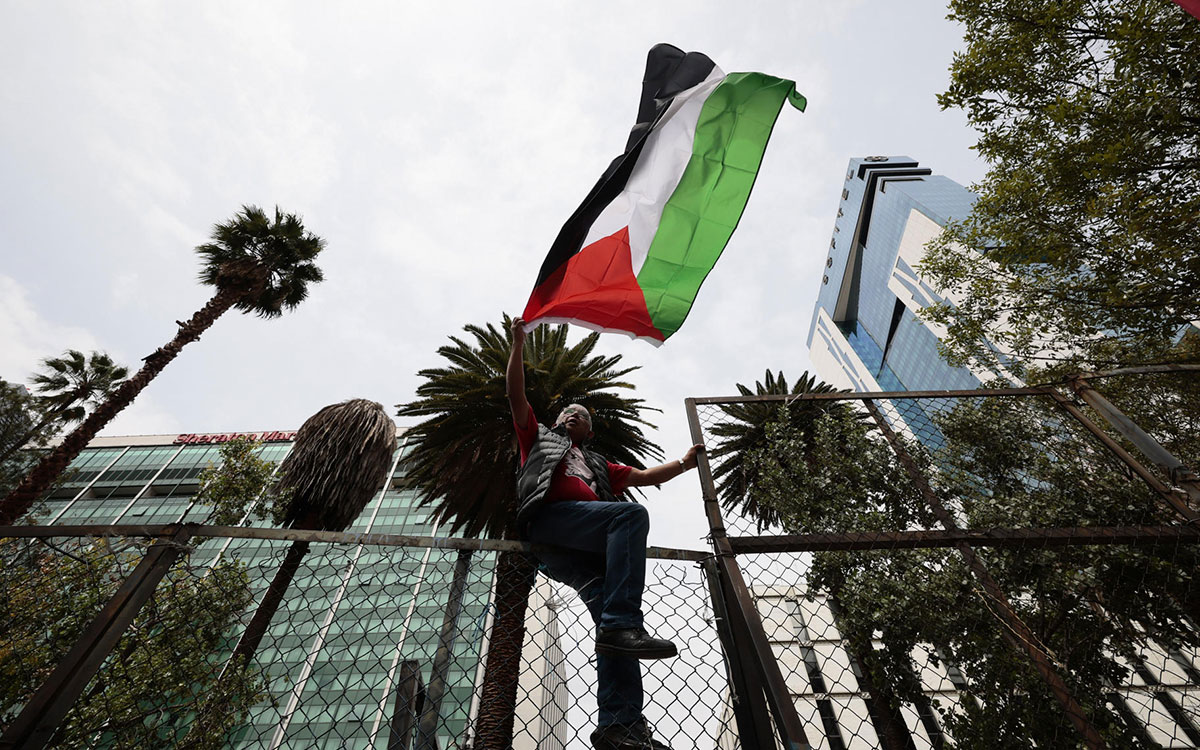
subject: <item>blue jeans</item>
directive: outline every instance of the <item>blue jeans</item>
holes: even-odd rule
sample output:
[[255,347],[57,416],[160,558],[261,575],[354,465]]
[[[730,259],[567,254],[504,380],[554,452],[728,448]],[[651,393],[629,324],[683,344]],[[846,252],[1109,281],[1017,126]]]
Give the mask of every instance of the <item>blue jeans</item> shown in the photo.
[[[553,545],[567,549],[537,552],[537,556],[550,577],[574,588],[586,605],[596,626],[604,628],[637,628],[642,626],[641,600],[645,576],[645,554],[649,523],[648,513],[641,505],[631,502],[590,502],[561,501],[546,503],[535,512],[528,525],[527,537],[532,543]],[[597,678],[598,726],[634,722],[642,718],[643,694],[640,664],[637,658],[597,654]]]

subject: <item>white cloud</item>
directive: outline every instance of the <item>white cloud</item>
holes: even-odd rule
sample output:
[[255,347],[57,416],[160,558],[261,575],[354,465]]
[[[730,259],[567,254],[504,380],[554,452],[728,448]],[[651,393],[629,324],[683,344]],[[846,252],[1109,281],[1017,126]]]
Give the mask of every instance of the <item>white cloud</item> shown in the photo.
[[[683,397],[727,393],[771,367],[794,377],[809,366],[804,342],[848,158],[869,153],[906,153],[964,183],[982,174],[960,116],[939,111],[934,100],[959,37],[940,2],[872,3],[765,2],[742,14],[719,2],[510,3],[449,6],[387,2],[227,2],[164,6],[150,1],[95,4],[40,2],[7,7],[0,35],[0,105],[10,116],[0,119],[0,251],[6,275],[0,285],[0,375],[24,378],[40,359],[69,346],[107,349],[133,363],[167,339],[212,293],[197,284],[193,247],[246,202],[298,212],[330,245],[320,262],[328,278],[298,310],[272,322],[231,312],[180,355],[108,432],[289,428],[332,400],[361,395],[390,404],[412,399],[418,369],[438,364],[435,349],[467,322],[486,322],[522,308],[547,246],[611,158],[620,151],[633,118],[646,50],[661,40],[709,53],[725,70],[759,70],[795,79],[810,103],[806,114],[784,110],[742,225],[682,330],[661,350],[610,335],[599,346],[644,367],[635,376],[641,396],[663,410],[656,439],[674,456],[688,445]],[[695,546],[704,525],[695,482],[685,477],[652,498],[654,542]]]
[[[87,329],[48,320],[34,307],[27,292],[16,280],[0,274],[0,376],[11,382],[28,383],[30,375],[37,371],[43,358],[59,356],[69,348],[86,352],[106,350],[101,341]],[[181,426],[170,408],[161,404],[151,395],[142,393],[136,402],[121,413],[102,433],[108,435],[150,434],[180,432]],[[126,365],[133,373],[141,362],[132,362],[119,351],[107,350],[117,362]]]
[[53,322],[42,317],[31,301],[28,292],[18,281],[8,276],[0,275],[0,376],[11,382],[27,383],[29,375],[33,374],[42,359],[61,355],[67,348],[87,351],[99,348],[95,337],[84,328]]

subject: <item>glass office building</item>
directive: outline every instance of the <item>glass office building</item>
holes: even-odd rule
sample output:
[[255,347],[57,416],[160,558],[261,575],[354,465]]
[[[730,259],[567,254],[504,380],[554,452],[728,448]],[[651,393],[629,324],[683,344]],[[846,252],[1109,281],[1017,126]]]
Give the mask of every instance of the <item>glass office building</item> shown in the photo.
[[[429,685],[439,634],[445,618],[457,554],[455,550],[387,546],[313,543],[255,657],[268,673],[270,698],[256,706],[238,736],[240,747],[286,747],[387,748],[396,701],[396,684],[404,662],[417,662],[423,685]],[[220,460],[219,449],[233,434],[96,438],[73,462],[64,481],[46,496],[41,524],[162,524],[180,521],[204,522],[208,509],[193,503],[201,470]],[[472,552],[440,716],[439,748],[468,746],[470,720],[477,708],[493,582],[494,553]],[[404,438],[402,434],[389,479],[347,531],[434,537],[440,533],[403,475]],[[287,541],[212,539],[201,543],[191,559],[200,566],[221,554],[245,561],[260,596],[287,550]],[[538,653],[555,648],[558,644],[541,642],[557,633],[556,616],[545,595],[531,601],[528,648]],[[252,433],[263,442],[259,455],[278,465],[291,449],[294,432]],[[561,676],[553,673],[521,677],[550,685],[549,699],[562,701]],[[554,734],[527,724],[525,738]],[[561,714],[566,706],[549,706],[533,713]]]
[[967,369],[949,366],[937,355],[938,333],[916,316],[917,311],[941,298],[914,271],[926,245],[949,220],[964,217],[972,208],[976,196],[951,179],[937,175],[908,157],[870,157],[850,159],[808,339],[811,358],[820,378],[838,387],[858,391],[961,389],[977,387],[981,378]]
[[[874,156],[849,160],[807,343],[818,377],[836,387],[857,392],[974,389],[992,375],[949,365],[939,356],[938,343],[945,331],[918,318],[920,309],[945,300],[915,271],[927,245],[950,221],[967,217],[977,197],[965,187],[903,156]],[[839,630],[835,609],[825,596],[781,587],[753,589],[764,622],[811,742],[819,748],[874,748],[883,746],[870,713],[867,681]],[[1109,708],[1130,726],[1139,727],[1146,747],[1180,748],[1200,746],[1200,723],[1196,719],[1196,697],[1200,676],[1200,651],[1177,648],[1147,636],[1133,662],[1113,654],[1113,661],[1128,669],[1128,677],[1106,696]],[[934,703],[953,711],[962,703],[970,675],[964,675],[947,655],[918,648],[911,657],[923,694],[922,704],[901,706],[903,747],[934,750],[947,744]],[[900,418],[888,414],[889,422],[935,450],[942,438],[932,411],[940,400],[895,399],[888,402]]]

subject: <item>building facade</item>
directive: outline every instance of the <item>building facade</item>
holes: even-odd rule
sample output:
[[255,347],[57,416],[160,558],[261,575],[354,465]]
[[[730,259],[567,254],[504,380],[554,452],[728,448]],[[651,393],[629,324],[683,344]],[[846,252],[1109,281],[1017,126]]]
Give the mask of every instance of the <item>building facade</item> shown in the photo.
[[[840,632],[836,605],[829,597],[788,586],[754,586],[752,590],[760,616],[811,747],[821,750],[873,750],[896,747],[912,750],[939,750],[953,741],[942,729],[941,713],[958,711],[961,703],[976,700],[965,693],[969,679],[944,655],[919,646],[912,654],[914,671],[923,693],[920,703],[901,705],[899,715],[891,719],[892,742],[880,738],[887,724],[872,701],[868,682],[858,658]],[[1196,686],[1200,680],[1200,654],[1195,649],[1179,650],[1147,639],[1134,664],[1120,657],[1115,660],[1130,669],[1130,679],[1107,695],[1108,705],[1131,725],[1141,725],[1143,746],[1177,750],[1197,747],[1200,737],[1196,719]],[[742,747],[734,734],[735,723],[731,706],[726,707],[723,722],[725,729],[717,743],[719,750],[737,750]],[[1065,727],[1063,748],[1078,746]]]
[[[915,271],[927,245],[950,221],[967,217],[977,197],[966,188],[904,156],[873,156],[850,159],[808,338],[811,359],[820,380],[854,392],[974,389],[992,374],[949,365],[940,356],[937,343],[945,332],[917,317],[922,308],[945,300]],[[883,746],[862,671],[839,631],[835,609],[827,597],[791,588],[759,586],[753,590],[766,627],[811,742],[820,748],[874,748]],[[1131,726],[1141,726],[1145,746],[1171,748],[1200,747],[1200,726],[1194,709],[1200,677],[1200,652],[1181,650],[1148,637],[1133,663],[1114,654],[1113,661],[1129,669],[1129,677],[1107,696],[1109,706]],[[936,708],[953,713],[962,702],[969,679],[945,655],[919,649],[911,655],[924,700],[921,704],[902,706],[903,744],[910,748],[941,748],[946,741]],[[887,418],[894,426],[932,449],[941,441],[932,399],[893,399]]]
[[845,179],[825,267],[807,341],[814,367],[823,380],[838,387],[858,391],[871,391],[975,388],[980,382],[979,374],[946,364],[938,354],[938,333],[916,316],[920,309],[941,299],[915,271],[927,242],[938,234],[948,221],[966,216],[974,205],[975,195],[949,178],[934,174],[906,156],[851,158]]
[[[458,551],[358,544],[332,545],[313,543],[255,657],[268,675],[269,698],[253,708],[248,722],[238,733],[236,746],[260,748],[298,747],[387,748],[395,715],[398,679],[414,662],[424,686],[429,686],[439,638],[446,616]],[[157,524],[204,521],[209,509],[194,503],[201,470],[220,461],[219,447],[236,433],[96,438],[74,461],[61,482],[44,499],[41,524]],[[493,585],[494,553],[477,550],[470,555],[455,641],[445,678],[447,688],[441,704],[438,748],[469,747],[471,720],[478,708]],[[415,489],[405,480],[403,458],[407,446],[402,433],[388,480],[347,532],[420,536],[445,535],[430,518],[429,509],[417,506]],[[526,646],[534,653],[524,661],[545,667],[547,675],[523,675],[546,701],[565,703],[560,660],[537,659],[535,655],[556,650],[557,614],[543,582],[533,597],[527,618],[532,636]],[[212,539],[197,546],[193,565],[226,556],[245,562],[259,599],[290,543],[254,539]],[[260,456],[278,465],[291,449],[294,431],[240,433],[261,441]],[[513,746],[519,750],[537,748],[534,738],[555,740],[561,729],[540,725],[521,732]],[[531,721],[542,715],[562,715],[566,705],[532,706]],[[270,525],[247,517],[244,525]]]

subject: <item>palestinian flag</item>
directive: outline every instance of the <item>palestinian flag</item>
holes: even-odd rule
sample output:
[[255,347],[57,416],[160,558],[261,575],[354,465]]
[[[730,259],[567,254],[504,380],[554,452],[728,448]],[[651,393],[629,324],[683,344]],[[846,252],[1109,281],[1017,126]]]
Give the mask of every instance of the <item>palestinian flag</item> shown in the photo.
[[775,122],[785,99],[802,111],[807,104],[791,81],[757,73],[724,73],[707,56],[660,43],[649,52],[638,117],[623,154],[616,158],[561,230],[543,264],[523,315],[531,330],[536,324],[570,322],[601,331],[624,333],[659,345],[682,325],[701,286],[727,244],[745,208]]

